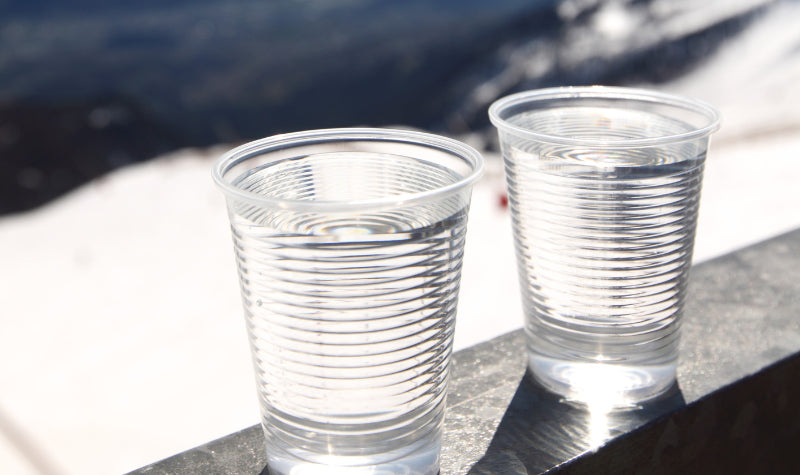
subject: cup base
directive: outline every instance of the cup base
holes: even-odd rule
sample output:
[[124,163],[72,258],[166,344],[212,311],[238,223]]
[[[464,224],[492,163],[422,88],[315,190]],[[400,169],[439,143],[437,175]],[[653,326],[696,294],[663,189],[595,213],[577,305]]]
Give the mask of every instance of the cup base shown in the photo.
[[[406,447],[393,451],[398,458],[392,458],[392,453],[386,453],[377,455],[347,456],[320,454],[314,454],[313,461],[299,457],[267,444],[268,467],[270,475],[437,475],[439,471],[441,444],[439,435],[416,442],[413,447]],[[304,452],[301,456],[310,456]]]
[[658,365],[628,365],[604,363],[594,363],[556,360],[536,355],[529,355],[528,367],[534,378],[547,389],[563,397],[566,401],[579,403],[592,407],[601,407],[609,409],[615,409],[635,407],[640,403],[653,399],[667,392],[676,381],[676,361]]

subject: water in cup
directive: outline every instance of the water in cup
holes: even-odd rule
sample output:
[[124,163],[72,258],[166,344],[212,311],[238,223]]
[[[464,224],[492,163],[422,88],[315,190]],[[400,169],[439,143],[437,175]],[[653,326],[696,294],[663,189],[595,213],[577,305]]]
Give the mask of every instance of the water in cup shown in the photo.
[[517,247],[522,272],[532,272],[525,280],[527,286],[523,291],[530,364],[535,374],[549,374],[548,381],[584,386],[582,374],[598,370],[598,363],[604,365],[604,379],[623,391],[646,387],[648,391],[659,392],[674,381],[678,350],[678,319],[690,264],[704,157],[692,157],[679,162],[636,166],[603,166],[559,163],[553,170],[544,161],[533,167],[512,165],[508,167],[509,184],[526,183],[509,204],[515,209],[520,231]]

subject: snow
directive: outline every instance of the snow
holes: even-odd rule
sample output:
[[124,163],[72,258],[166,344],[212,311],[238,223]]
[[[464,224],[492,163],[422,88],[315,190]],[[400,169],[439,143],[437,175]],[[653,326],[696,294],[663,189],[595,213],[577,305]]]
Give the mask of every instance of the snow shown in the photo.
[[0,221],[0,289],[3,331],[0,335],[0,355],[9,363],[0,372],[0,405],[40,451],[64,473],[86,474],[123,472],[253,424],[256,418],[253,386],[224,205],[210,181],[209,164],[214,152],[184,151],[169,157],[115,172],[42,209]]

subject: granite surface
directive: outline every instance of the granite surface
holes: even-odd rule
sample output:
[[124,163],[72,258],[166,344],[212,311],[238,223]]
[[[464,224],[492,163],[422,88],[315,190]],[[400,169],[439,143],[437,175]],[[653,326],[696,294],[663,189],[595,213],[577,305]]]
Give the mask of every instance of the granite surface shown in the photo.
[[[682,351],[677,383],[665,396],[628,411],[602,412],[568,404],[537,385],[525,372],[524,336],[519,330],[454,354],[441,466],[441,474],[628,473],[790,473],[800,465],[800,329],[800,229],[784,235],[700,265],[692,270],[683,328]],[[266,474],[261,428],[256,426],[132,472],[136,474]]]

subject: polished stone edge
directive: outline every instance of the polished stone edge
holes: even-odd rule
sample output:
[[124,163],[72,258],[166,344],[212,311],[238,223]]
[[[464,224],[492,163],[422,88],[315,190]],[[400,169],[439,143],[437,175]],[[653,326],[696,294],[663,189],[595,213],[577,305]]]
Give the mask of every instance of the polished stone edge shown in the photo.
[[[443,474],[574,473],[789,473],[800,464],[800,267],[800,229],[693,267],[686,305],[677,385],[665,396],[633,410],[599,415],[565,402],[538,386],[525,372],[524,334],[521,329],[453,354],[441,467]],[[261,427],[255,426],[132,472],[136,474],[266,474]]]
[[[528,375],[519,378],[508,406],[483,455],[465,470],[472,474],[541,473],[764,473],[763,468],[776,467],[767,473],[793,473],[779,470],[793,467],[800,451],[799,377],[800,357],[800,229],[693,267],[684,314],[681,355],[677,383],[670,392],[633,410],[602,413],[568,404],[543,389]],[[464,473],[464,463],[451,473]],[[482,446],[486,443],[480,438],[472,442]],[[473,437],[467,431],[459,437]]]
[[[483,413],[484,423],[469,427],[458,427],[463,403],[455,406],[448,417],[442,474],[453,473],[498,474],[517,473],[595,474],[602,473],[788,473],[800,466],[800,387],[800,355],[794,355],[767,368],[756,374],[738,381],[668,414],[659,417],[615,438],[596,450],[587,449],[580,455],[561,464],[548,456],[552,468],[533,467],[511,447],[486,449],[498,429],[491,419],[501,420],[504,411],[496,411],[490,402],[495,395],[490,390],[469,400],[485,408],[490,414]],[[267,474],[262,431],[257,425],[135,471],[131,474]],[[485,348],[475,348],[459,353],[469,364],[492,348],[490,344]],[[528,455],[542,452],[531,445],[527,437],[516,438]],[[522,340],[520,331],[499,338],[507,344]],[[500,395],[500,405],[508,398]],[[475,409],[470,407],[467,414],[472,414]]]
[[660,474],[693,473],[795,473],[800,464],[800,355],[796,354],[770,366],[757,374],[747,377],[710,394],[669,415],[659,418],[635,430],[614,439],[597,451],[587,453],[547,472],[562,474],[635,473]]
[[130,475],[136,475],[221,474],[259,474],[266,465],[266,457],[263,434],[260,425],[255,425],[241,431],[237,432],[131,472]]

